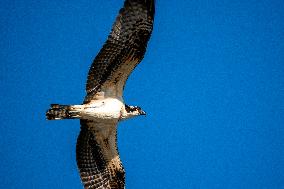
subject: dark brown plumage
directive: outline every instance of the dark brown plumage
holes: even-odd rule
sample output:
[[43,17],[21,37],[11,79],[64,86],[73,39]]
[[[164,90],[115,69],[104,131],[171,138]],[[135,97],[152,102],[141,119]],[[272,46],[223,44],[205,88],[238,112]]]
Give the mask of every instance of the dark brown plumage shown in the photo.
[[[131,72],[140,61],[142,60],[146,50],[148,40],[149,40],[153,27],[155,8],[155,0],[126,0],[122,9],[120,10],[118,15],[106,42],[94,60],[89,71],[86,87],[87,96],[84,103],[88,102],[93,99],[94,95],[105,85],[109,85],[110,81],[114,83],[120,81],[121,83],[122,92],[126,80]],[[123,66],[127,66],[127,71],[124,70]]]
[[[115,141],[109,141],[109,136],[106,138],[102,137],[99,132],[93,128],[97,125],[91,121],[81,120],[81,130],[77,140],[76,154],[77,164],[80,171],[81,180],[86,188],[94,188],[119,189],[123,189],[125,184],[125,173],[121,163],[119,159],[114,159],[118,154],[116,147],[116,123],[110,130],[112,137],[114,137]],[[107,154],[111,147],[115,147],[115,153]],[[113,161],[116,160],[116,162]]]
[[85,188],[96,189],[121,189],[125,188],[125,173],[117,149],[117,125],[120,120],[126,119],[140,115],[145,115],[145,113],[139,106],[127,106],[123,101],[123,88],[128,77],[132,71],[143,58],[153,28],[155,0],[126,0],[118,15],[106,42],[94,60],[89,71],[86,87],[87,94],[83,103],[79,105],[66,105],[52,104],[50,108],[46,113],[47,120],[76,119],[80,119],[81,126],[81,130],[77,140],[76,153],[77,164],[82,182]]
[[[128,77],[137,64],[142,60],[146,50],[148,40],[149,40],[153,27],[155,7],[155,0],[126,0],[122,9],[120,10],[118,15],[106,42],[94,60],[89,71],[86,87],[87,94],[84,101],[84,104],[88,103],[95,98],[96,94],[105,88],[114,85],[119,88],[117,96],[122,96],[123,88]],[[90,188],[123,189],[125,186],[125,173],[118,154],[116,140],[117,123],[104,123],[109,125],[108,130],[103,132],[108,132],[108,137],[104,137],[96,122],[81,119],[81,130],[77,141],[76,156],[81,178],[85,188]]]

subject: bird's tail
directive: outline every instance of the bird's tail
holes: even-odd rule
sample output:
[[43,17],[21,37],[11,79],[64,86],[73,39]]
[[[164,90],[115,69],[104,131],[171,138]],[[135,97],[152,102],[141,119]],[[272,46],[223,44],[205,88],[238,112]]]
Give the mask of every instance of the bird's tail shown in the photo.
[[81,111],[80,110],[80,105],[67,105],[51,104],[51,108],[46,112],[46,118],[49,120],[53,120],[70,119],[74,119],[82,117],[80,115]]

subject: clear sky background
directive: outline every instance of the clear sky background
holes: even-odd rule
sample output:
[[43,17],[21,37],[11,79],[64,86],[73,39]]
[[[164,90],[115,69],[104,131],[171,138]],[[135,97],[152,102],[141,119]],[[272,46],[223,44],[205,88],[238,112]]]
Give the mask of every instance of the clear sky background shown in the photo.
[[[211,0],[189,1],[157,0],[154,31],[144,60],[135,70],[127,82],[124,95],[126,103],[141,106],[148,115],[120,123],[118,131],[118,144],[120,153],[126,172],[126,188],[131,189],[173,189],[277,189],[284,188],[284,20],[284,0]],[[0,31],[1,83],[0,172],[0,188],[39,188],[44,189],[57,188],[75,189],[82,188],[76,166],[75,153],[76,139],[80,128],[78,120],[52,121],[45,121],[45,112],[51,103],[72,104],[81,104],[85,94],[84,88],[89,66],[106,39],[118,11],[122,6],[124,0],[84,0],[80,1],[70,0],[37,0],[0,0]]]

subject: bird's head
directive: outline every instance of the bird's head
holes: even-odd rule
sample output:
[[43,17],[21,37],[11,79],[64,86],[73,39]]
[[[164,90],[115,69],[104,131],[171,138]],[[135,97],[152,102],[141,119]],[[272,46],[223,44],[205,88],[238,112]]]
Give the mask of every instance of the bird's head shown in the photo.
[[125,105],[124,111],[123,111],[122,115],[122,119],[126,119],[136,116],[142,115],[146,115],[146,112],[141,109],[141,108],[137,106],[133,106]]

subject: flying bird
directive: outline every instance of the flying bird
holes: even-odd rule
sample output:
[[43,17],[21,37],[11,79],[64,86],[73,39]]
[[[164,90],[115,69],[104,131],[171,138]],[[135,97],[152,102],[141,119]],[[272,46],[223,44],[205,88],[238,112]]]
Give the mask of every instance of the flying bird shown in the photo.
[[119,14],[105,43],[95,58],[89,70],[86,86],[86,95],[82,104],[78,105],[67,105],[51,104],[50,108],[46,113],[47,120],[76,119],[80,119],[81,129],[77,140],[76,151],[76,155],[77,165],[84,188],[117,189],[125,188],[125,172],[121,162],[117,148],[117,125],[119,121],[141,115],[145,115],[145,113],[140,107],[127,105],[123,102],[123,90],[127,79],[134,68],[140,63],[144,56],[147,46],[148,41],[151,35],[153,27],[155,8],[155,0],[126,0],[122,9],[120,9]]

